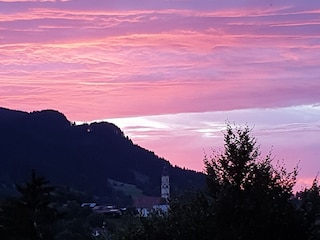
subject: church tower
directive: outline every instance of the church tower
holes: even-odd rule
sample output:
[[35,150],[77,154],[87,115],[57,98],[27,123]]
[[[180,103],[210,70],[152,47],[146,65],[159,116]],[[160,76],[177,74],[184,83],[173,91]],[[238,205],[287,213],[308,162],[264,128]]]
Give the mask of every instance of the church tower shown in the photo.
[[166,167],[164,167],[163,172],[161,178],[161,198],[167,201],[169,200],[170,196],[170,188],[169,177]]

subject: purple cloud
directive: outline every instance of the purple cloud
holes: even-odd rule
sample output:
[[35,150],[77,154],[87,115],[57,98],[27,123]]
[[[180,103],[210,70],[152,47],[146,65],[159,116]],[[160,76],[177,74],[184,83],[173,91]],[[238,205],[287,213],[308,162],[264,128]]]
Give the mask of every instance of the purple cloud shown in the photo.
[[[315,139],[313,132],[318,132],[318,124],[308,128],[309,121],[278,122],[273,119],[283,115],[276,110],[296,106],[315,106],[320,103],[320,70],[318,65],[320,44],[320,1],[303,2],[298,0],[262,1],[229,1],[205,0],[201,1],[189,0],[119,0],[99,1],[95,0],[45,1],[0,1],[0,106],[29,111],[52,108],[64,112],[71,121],[87,121],[109,118],[174,114],[193,114],[205,112],[220,114],[225,118],[242,118],[238,115],[229,114],[235,110],[257,112],[251,116],[253,120],[262,121],[260,114],[268,121],[273,123],[260,132],[262,138],[271,139],[282,139],[278,144],[290,152],[282,133],[292,137],[299,133],[311,139]],[[170,128],[138,125],[132,127],[128,132],[141,131],[137,136],[141,141],[141,136],[151,141],[149,146],[154,147],[165,155],[166,145],[151,139],[173,133],[172,142],[179,140],[192,143],[197,154],[206,143],[203,136],[214,136],[217,125],[200,124],[193,126],[179,118],[188,127],[173,131],[180,128],[173,124]],[[315,141],[311,140],[305,146],[306,151],[316,154]],[[264,109],[277,111],[271,116],[261,114]],[[176,154],[168,156],[173,159],[185,158],[177,154],[183,149],[178,149]],[[313,108],[311,112],[318,115],[318,108]],[[209,122],[210,115],[203,113]],[[196,164],[186,163],[194,168]]]

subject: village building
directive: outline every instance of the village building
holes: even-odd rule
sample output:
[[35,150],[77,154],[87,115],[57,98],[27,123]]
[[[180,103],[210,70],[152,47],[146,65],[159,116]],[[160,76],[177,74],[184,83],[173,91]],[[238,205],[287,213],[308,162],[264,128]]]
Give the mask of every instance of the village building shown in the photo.
[[152,211],[155,211],[168,212],[169,208],[170,190],[170,182],[169,175],[166,168],[165,166],[161,177],[160,197],[144,196],[142,196],[134,199],[134,201],[133,205],[137,210],[139,215],[145,217],[149,215]]

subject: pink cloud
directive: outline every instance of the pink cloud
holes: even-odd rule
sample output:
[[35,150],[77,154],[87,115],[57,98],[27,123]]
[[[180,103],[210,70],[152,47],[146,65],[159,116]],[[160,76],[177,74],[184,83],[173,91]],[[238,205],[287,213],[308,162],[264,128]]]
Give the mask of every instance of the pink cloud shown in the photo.
[[0,2],[13,3],[23,2],[21,3],[25,2],[52,2],[65,1],[69,1],[67,0],[1,0]]
[[[72,1],[7,1],[0,1],[0,106],[29,111],[52,108],[63,112],[72,121],[88,121],[108,118],[187,113],[214,112],[218,111],[228,115],[230,110],[245,109],[263,109],[274,109],[293,106],[315,105],[320,103],[319,59],[320,41],[320,4],[317,0],[306,3],[297,0],[265,1],[224,1],[204,0],[200,2],[195,0],[181,1],[141,0],[137,2],[131,0],[93,1],[84,0]],[[201,151],[203,146],[207,146],[204,136],[214,136],[207,124],[175,130],[179,127],[174,125],[167,129],[141,128],[141,124],[128,131],[141,130],[139,141],[144,138],[150,140],[147,147],[155,149],[162,155],[177,162]],[[269,127],[259,133],[267,143],[273,136],[286,152],[291,150],[285,143],[288,138],[283,138],[278,129],[288,130],[291,137],[296,136],[291,127],[297,127],[300,132],[306,131],[305,136],[314,138],[312,131],[318,132],[318,128],[313,125],[310,131],[296,122],[292,125],[275,123],[275,128]],[[182,146],[175,146],[176,151],[168,152],[167,144],[159,144],[171,133],[175,134],[171,140],[166,139],[173,147],[175,141],[183,142]],[[317,154],[315,142],[310,140],[303,148],[311,154]],[[199,160],[188,160],[186,166],[199,169]],[[192,143],[191,152],[183,152],[183,146]],[[267,121],[274,122],[274,116],[263,116]],[[251,120],[262,121],[256,113]],[[317,163],[313,159],[308,166]],[[153,140],[156,136],[163,140]],[[231,114],[230,121],[233,117],[240,118]],[[295,147],[298,142],[292,141]]]

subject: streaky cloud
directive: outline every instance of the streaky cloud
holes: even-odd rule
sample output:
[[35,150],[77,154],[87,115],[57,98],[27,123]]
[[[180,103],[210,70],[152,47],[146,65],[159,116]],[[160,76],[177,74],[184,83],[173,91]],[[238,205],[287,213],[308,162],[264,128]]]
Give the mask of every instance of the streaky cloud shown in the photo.
[[[283,151],[275,150],[279,157],[289,158],[289,163],[293,164],[300,159],[303,166],[302,178],[309,179],[307,171],[314,175],[312,167],[319,168],[316,158],[319,154],[318,145],[319,124],[320,82],[319,54],[320,46],[320,2],[295,0],[264,1],[172,0],[116,0],[24,1],[20,0],[14,1],[0,1],[0,102],[2,107],[31,111],[52,108],[63,112],[72,121],[91,121],[95,119],[115,119],[127,133],[145,146],[155,150],[172,161],[196,169],[201,169],[203,148],[221,143],[221,134],[226,120],[256,124],[255,132],[266,145],[278,145]],[[129,119],[131,123],[125,123]]]

